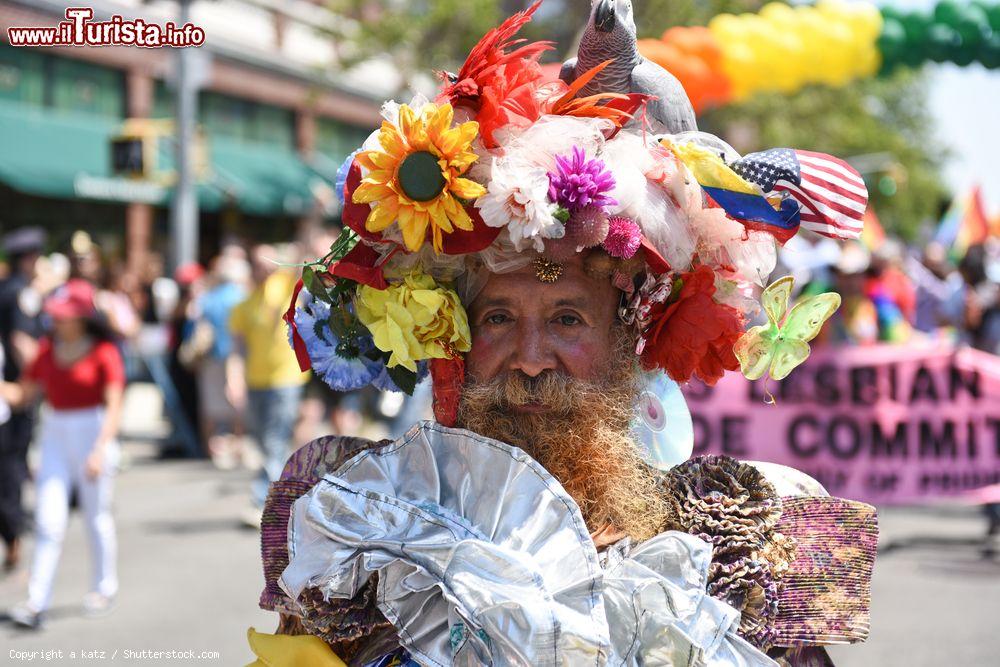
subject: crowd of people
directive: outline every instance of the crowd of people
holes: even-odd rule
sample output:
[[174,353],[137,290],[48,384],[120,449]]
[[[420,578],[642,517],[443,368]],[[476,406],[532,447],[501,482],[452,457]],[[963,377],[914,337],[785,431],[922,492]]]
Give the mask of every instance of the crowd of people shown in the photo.
[[878,343],[904,344],[932,340],[970,346],[995,354],[1000,353],[1000,239],[991,238],[986,243],[972,246],[960,253],[932,241],[920,248],[888,237],[872,249],[860,242],[839,243],[816,236],[799,235],[790,240],[779,253],[779,261],[807,294],[835,291],[841,295],[843,304],[817,342],[863,345]]
[[[0,532],[6,547],[4,568],[11,572],[22,561],[21,538],[28,524],[20,495],[29,478],[37,490],[33,525],[36,534],[27,601],[11,611],[12,620],[36,628],[48,606],[70,505],[76,501],[85,517],[95,562],[93,587],[84,604],[87,613],[102,614],[112,606],[117,589],[115,535],[111,507],[113,479],[119,456],[117,433],[126,382],[153,381],[161,391],[171,432],[162,447],[163,455],[204,456],[220,469],[259,468],[243,522],[257,525],[270,481],[277,479],[292,448],[322,433],[355,434],[367,423],[380,435],[395,436],[430,409],[422,386],[411,399],[370,389],[340,395],[300,370],[282,318],[304,257],[324,254],[335,236],[320,232],[310,243],[277,245],[226,243],[207,265],[186,264],[167,275],[162,257],[151,255],[138,273],[108,259],[85,231],[75,233],[64,248],[38,228],[25,228],[4,235],[0,279],[0,363],[4,364],[0,396]],[[875,249],[800,235],[783,247],[778,260],[806,294],[834,290],[843,296],[843,306],[817,343],[908,343],[920,338],[946,340],[1000,354],[1000,243],[972,246],[960,258],[933,243],[917,249],[888,238]],[[27,452],[32,441],[39,449],[38,469],[29,474]]]
[[[91,542],[95,576],[83,609],[98,616],[112,607],[117,590],[115,532],[112,511],[113,479],[120,460],[118,432],[126,383],[138,381],[152,382],[159,388],[170,430],[161,447],[161,455],[207,457],[219,468],[260,467],[243,522],[257,525],[269,482],[279,475],[293,442],[305,442],[320,432],[358,431],[362,412],[382,419],[388,429],[400,403],[371,394],[339,397],[300,370],[281,317],[298,276],[303,249],[298,243],[280,246],[227,243],[207,265],[187,264],[166,275],[162,258],[152,254],[139,273],[109,259],[86,232],[76,232],[64,246],[38,228],[22,228],[4,234],[0,264],[0,449],[0,535],[5,545],[4,570],[11,573],[26,559],[21,547],[23,534],[32,524],[36,535],[26,601],[9,611],[13,622],[37,628],[47,609],[71,506],[81,508]],[[34,485],[36,497],[33,522],[23,508],[22,492],[29,479]],[[33,442],[38,451],[37,464],[29,471],[28,451]],[[332,238],[321,234],[315,243],[329,245]]]

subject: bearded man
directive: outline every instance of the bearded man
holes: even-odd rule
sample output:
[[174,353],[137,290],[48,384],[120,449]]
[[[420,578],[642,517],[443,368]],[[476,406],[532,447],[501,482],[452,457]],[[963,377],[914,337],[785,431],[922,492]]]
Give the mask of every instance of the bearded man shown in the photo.
[[[624,296],[610,278],[628,267],[599,249],[565,260],[559,281],[542,283],[533,264],[508,273],[490,274],[467,307],[472,338],[456,421],[441,447],[454,453],[485,437],[513,452],[516,445],[557,481],[579,511],[591,543],[604,560],[677,531],[691,532],[721,547],[711,560],[700,554],[705,569],[700,587],[713,591],[716,601],[703,594],[686,600],[696,606],[725,601],[723,611],[671,620],[684,640],[665,646],[654,641],[629,653],[611,640],[604,646],[596,639],[581,655],[619,660],[624,664],[657,656],[691,655],[682,664],[775,664],[746,640],[764,648],[781,664],[829,664],[818,642],[793,649],[773,644],[776,625],[797,623],[774,614],[776,583],[785,575],[793,559],[795,526],[780,524],[780,501],[774,487],[807,486],[812,501],[824,500],[820,486],[788,469],[770,468],[771,483],[756,468],[722,457],[702,457],[664,474],[646,464],[633,432],[643,375],[635,354],[635,337],[620,318]],[[280,613],[277,635],[250,634],[260,665],[281,665],[336,657],[351,665],[382,664],[388,655],[404,664],[438,664],[433,643],[410,638],[415,620],[399,618],[410,607],[405,599],[390,603],[380,596],[380,580],[392,567],[367,571],[358,561],[346,570],[363,584],[349,588],[351,596],[338,598],[329,583],[332,568],[330,540],[346,540],[339,527],[355,534],[350,550],[375,552],[390,539],[380,523],[379,539],[359,533],[346,517],[366,510],[330,505],[330,493],[364,494],[365,503],[393,501],[383,486],[392,472],[351,479],[349,462],[365,456],[392,458],[433,423],[424,422],[398,442],[343,437],[318,439],[295,453],[269,495],[262,538],[266,584],[261,606]],[[423,452],[402,462],[393,493],[425,510],[443,499],[441,494],[409,497],[406,488],[425,475],[447,475],[445,467],[463,464],[452,486],[472,485],[485,471],[477,468],[475,450],[434,469]],[[538,653],[497,651],[503,640],[494,636],[488,660],[479,652],[467,664],[549,664]],[[712,645],[687,636],[685,623],[696,621],[727,638]],[[455,633],[468,632],[446,614],[428,625],[446,629],[456,665]],[[390,577],[428,575],[434,568],[418,556]],[[872,515],[860,503],[831,516],[831,522]],[[442,568],[452,572],[429,588],[450,590],[448,578],[462,573],[462,557]],[[863,626],[868,602],[858,598],[846,614]],[[605,599],[607,622],[620,624],[621,605]],[[751,537],[721,525],[734,519],[754,526]],[[855,579],[866,581],[871,572],[854,559]],[[852,588],[842,585],[827,592],[846,601]],[[352,484],[323,489],[323,482],[337,476]],[[677,561],[697,571],[699,556],[692,555]],[[453,499],[448,510],[438,507],[439,517],[463,510]],[[501,494],[486,500],[502,507],[512,499]],[[542,499],[536,496],[513,499],[529,507]],[[397,565],[402,553],[419,551],[412,544],[394,555]],[[417,608],[423,611],[436,605],[423,598]],[[662,636],[667,629],[661,620],[655,631]],[[828,533],[813,539],[846,538]],[[300,592],[294,601],[287,594],[289,588]],[[281,644],[293,637],[308,643]],[[581,654],[570,653],[562,659],[579,659]],[[814,629],[826,620],[812,618]],[[636,592],[644,588],[627,578]],[[426,636],[435,633],[418,623]],[[299,497],[300,513],[291,507]]]
[[[712,455],[668,463],[642,453],[635,431],[651,410],[636,411],[653,373],[712,384],[729,371],[781,379],[809,355],[808,343],[840,303],[837,294],[814,295],[796,306],[795,340],[775,337],[794,287],[786,276],[763,289],[780,245],[802,225],[831,236],[852,237],[861,231],[850,219],[797,190],[774,192],[773,169],[796,169],[797,153],[787,148],[760,154],[750,164],[718,138],[698,133],[656,137],[639,126],[648,96],[599,90],[617,78],[606,62],[576,76],[571,84],[547,79],[537,60],[547,43],[522,44],[513,37],[539,3],[485,35],[457,74],[446,74],[438,98],[383,106],[384,123],[341,168],[345,230],[326,256],[306,267],[285,317],[299,363],[339,392],[367,386],[410,393],[430,373],[435,421],[421,421],[395,442],[328,436],[296,451],[269,490],[261,527],[265,585],[260,604],[281,615],[276,634],[247,632],[258,665],[693,665],[757,666],[830,664],[822,645],[866,639],[871,575],[877,538],[874,507],[830,497],[816,482],[795,470]],[[594,2],[593,31],[631,20],[630,2]],[[861,198],[863,179],[836,159],[807,153]],[[743,329],[761,311],[772,325]],[[592,81],[599,92],[578,95]]]
[[576,502],[599,548],[627,536],[637,541],[648,539],[668,525],[668,508],[653,471],[643,461],[631,431],[641,385],[634,337],[617,316],[621,296],[610,280],[611,258],[598,250],[587,257],[579,253],[563,265],[564,273],[556,283],[540,283],[532,267],[491,276],[468,310],[474,345],[465,358],[467,376],[457,417],[457,425],[496,440],[519,446],[556,478]]

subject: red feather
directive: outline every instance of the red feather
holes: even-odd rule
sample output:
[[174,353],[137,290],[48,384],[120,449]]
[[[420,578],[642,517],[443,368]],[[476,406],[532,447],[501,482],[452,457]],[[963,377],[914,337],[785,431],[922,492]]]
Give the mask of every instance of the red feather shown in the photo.
[[480,105],[477,117],[481,138],[488,149],[496,146],[493,136],[494,131],[507,125],[528,126],[542,115],[541,102],[537,93],[542,74],[536,62],[523,60],[506,64],[492,80],[481,88]]
[[541,0],[537,0],[527,9],[517,13],[507,19],[499,26],[489,31],[470,52],[453,83],[444,88],[439,98],[456,103],[463,98],[477,100],[485,87],[496,83],[496,78],[504,76],[502,69],[506,65],[522,60],[535,61],[544,51],[554,48],[553,42],[535,42],[525,44],[523,39],[513,39],[517,32],[531,20],[532,16],[541,4]]
[[[504,55],[506,49],[513,47],[523,42],[523,40],[511,40],[518,31],[531,20],[532,16],[541,4],[541,0],[537,0],[530,7],[509,17],[499,26],[489,31],[473,48],[459,72],[458,79],[475,79],[490,66],[495,66],[497,57]],[[511,55],[517,54],[520,49]]]

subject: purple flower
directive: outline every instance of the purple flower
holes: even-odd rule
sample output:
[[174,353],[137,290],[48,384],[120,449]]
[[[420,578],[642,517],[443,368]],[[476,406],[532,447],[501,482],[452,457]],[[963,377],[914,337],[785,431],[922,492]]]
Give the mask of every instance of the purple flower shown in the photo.
[[549,199],[572,212],[588,206],[603,208],[617,204],[616,200],[605,194],[615,187],[615,181],[610,171],[606,170],[604,162],[596,158],[587,160],[584,150],[575,146],[571,156],[556,156],[557,169],[555,173],[549,172]]

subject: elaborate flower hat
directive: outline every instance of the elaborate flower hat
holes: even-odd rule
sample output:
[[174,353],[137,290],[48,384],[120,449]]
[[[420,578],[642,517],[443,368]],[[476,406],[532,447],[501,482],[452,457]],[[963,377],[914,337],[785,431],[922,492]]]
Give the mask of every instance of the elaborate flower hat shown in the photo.
[[[442,88],[433,102],[419,96],[408,104],[385,103],[382,126],[342,165],[338,189],[343,199],[344,231],[326,256],[307,266],[285,318],[301,366],[312,369],[334,389],[345,391],[368,385],[409,392],[430,369],[434,381],[435,417],[446,425],[453,423],[471,339],[465,308],[489,275],[533,265],[540,282],[558,281],[563,263],[575,253],[602,249],[610,278],[623,294],[618,316],[637,333],[637,353],[645,370],[661,369],[679,383],[696,376],[711,385],[727,371],[741,368],[748,377],[783,377],[809,355],[808,343],[840,302],[835,293],[813,297],[788,308],[793,285],[787,276],[764,288],[776,262],[776,249],[802,227],[835,238],[858,237],[867,200],[864,182],[852,167],[828,155],[777,148],[743,157],[718,138],[692,130],[665,135],[664,100],[683,112],[687,99],[664,69],[652,73],[668,88],[604,92],[607,71],[619,65],[612,58],[585,70],[585,53],[556,80],[538,63],[551,42],[526,43],[514,37],[541,3],[537,2],[483,37],[457,74],[441,73]],[[743,330],[763,305],[769,324]]]

